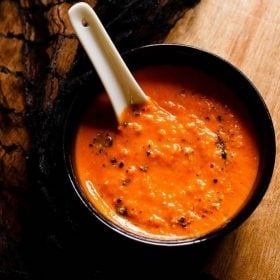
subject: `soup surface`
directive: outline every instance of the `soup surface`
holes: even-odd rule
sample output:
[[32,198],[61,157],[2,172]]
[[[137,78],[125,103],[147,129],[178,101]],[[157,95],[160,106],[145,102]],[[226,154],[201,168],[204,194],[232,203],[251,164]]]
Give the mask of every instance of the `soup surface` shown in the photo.
[[246,113],[234,98],[229,88],[221,82],[210,76],[195,69],[178,66],[159,65],[137,70],[134,74],[140,85],[153,102],[143,105],[133,106],[124,112],[122,124],[118,125],[106,93],[101,94],[89,105],[80,122],[75,136],[73,152],[74,169],[81,188],[88,201],[103,215],[119,225],[146,236],[151,236],[169,239],[201,236],[222,226],[234,216],[249,196],[256,177],[259,161],[259,150]]

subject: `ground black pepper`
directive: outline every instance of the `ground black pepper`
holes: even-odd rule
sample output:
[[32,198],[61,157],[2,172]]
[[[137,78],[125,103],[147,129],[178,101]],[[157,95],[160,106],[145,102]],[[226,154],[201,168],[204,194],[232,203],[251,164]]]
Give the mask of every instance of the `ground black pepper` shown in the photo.
[[143,172],[147,172],[148,170],[148,166],[147,165],[143,165],[138,168]]
[[222,159],[226,160],[227,158],[226,146],[224,140],[219,136],[221,135],[218,135],[218,139],[215,144],[216,144],[216,145],[221,151],[221,155]]
[[227,159],[227,153],[224,149],[221,153],[222,158],[225,160]]
[[188,223],[185,217],[183,216],[181,217],[177,220],[179,225],[182,227],[186,227],[188,224]]
[[124,179],[122,184],[123,186],[127,186],[131,181],[131,179],[127,178],[125,179]]
[[129,215],[128,214],[127,206],[126,208],[123,204],[123,202],[121,198],[118,198],[116,201],[115,208],[117,213],[121,215],[125,216]]

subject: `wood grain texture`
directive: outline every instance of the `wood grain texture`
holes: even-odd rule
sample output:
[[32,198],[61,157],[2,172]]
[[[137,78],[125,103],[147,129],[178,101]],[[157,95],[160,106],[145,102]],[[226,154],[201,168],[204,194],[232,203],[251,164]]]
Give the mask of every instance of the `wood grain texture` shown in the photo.
[[[70,6],[79,0],[0,0],[0,279],[30,279],[36,273],[35,279],[97,279],[92,275],[114,273],[103,268],[103,264],[85,265],[84,258],[79,258],[74,265],[68,265],[78,256],[82,255],[83,247],[76,236],[76,228],[82,233],[80,217],[76,218],[77,211],[72,200],[72,195],[66,199],[64,190],[65,180],[59,181],[63,173],[57,164],[61,150],[58,144],[61,134],[63,116],[66,112],[66,100],[73,88],[73,77],[78,77],[91,71],[92,67],[81,48],[70,24],[67,13]],[[118,48],[124,50],[144,44],[159,42],[164,38],[170,29],[187,8],[195,4],[198,0],[151,0],[147,1],[135,0],[85,0],[96,10]],[[89,231],[89,227],[84,226],[84,233]],[[77,87],[82,80],[78,78],[76,82]],[[92,247],[96,245],[90,237]],[[70,240],[77,245],[76,250]],[[63,277],[59,277],[58,267],[60,272]]]
[[205,266],[205,270],[209,272],[218,279],[223,280],[270,280],[280,279],[280,225],[279,221],[280,211],[280,178],[279,157],[280,123],[280,0],[253,0],[249,1],[235,0],[228,1],[218,0],[204,0],[194,8],[188,11],[170,32],[165,41],[171,43],[182,43],[195,46],[212,52],[228,60],[243,71],[253,82],[259,90],[269,109],[275,126],[277,140],[277,153],[274,174],[268,190],[259,206],[243,225],[225,238],[219,245]]
[[[54,100],[58,93],[59,77],[61,81],[72,66],[78,45],[78,40],[72,36],[73,30],[70,25],[67,12],[71,4],[64,1],[32,0],[23,0],[19,1],[1,0],[0,5],[0,279],[16,279],[27,276],[25,265],[19,253],[20,242],[25,231],[26,223],[30,210],[29,202],[30,196],[30,183],[29,176],[34,175],[34,171],[29,170],[28,165],[32,148],[31,131],[28,127],[28,116],[35,106],[39,107],[39,98],[44,91],[44,109]],[[87,0],[93,6],[94,0]]]

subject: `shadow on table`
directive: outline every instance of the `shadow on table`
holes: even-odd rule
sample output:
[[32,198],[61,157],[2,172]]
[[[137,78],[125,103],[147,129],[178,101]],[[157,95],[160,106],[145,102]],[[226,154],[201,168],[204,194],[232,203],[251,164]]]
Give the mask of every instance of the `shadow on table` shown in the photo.
[[[102,224],[91,217],[83,207],[75,208],[75,215],[79,222],[73,218],[73,212],[70,220],[65,215],[60,219],[56,216],[51,216],[47,213],[40,212],[37,207],[33,217],[33,221],[31,226],[25,239],[24,251],[32,275],[32,279],[40,280],[59,279],[79,279],[83,280],[114,279],[133,279],[168,278],[173,279],[176,277],[192,280],[210,280],[215,278],[203,272],[203,267],[215,250],[219,241],[211,241],[211,243],[196,245],[193,247],[161,247],[139,243],[133,240],[129,240],[118,234],[109,230]],[[44,205],[41,209],[45,209]]]

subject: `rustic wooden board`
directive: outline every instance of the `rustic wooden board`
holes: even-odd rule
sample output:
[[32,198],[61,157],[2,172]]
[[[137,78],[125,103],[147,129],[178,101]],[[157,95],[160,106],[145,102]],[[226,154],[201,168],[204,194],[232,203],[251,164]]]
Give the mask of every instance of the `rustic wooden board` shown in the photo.
[[[241,69],[255,84],[260,91],[270,110],[275,126],[278,146],[280,139],[280,17],[280,0],[253,0],[249,1],[235,0],[228,1],[218,0],[203,0],[201,3],[186,13],[182,19],[178,21],[176,25],[166,38],[166,42],[189,44],[215,53],[225,58]],[[279,221],[280,211],[280,182],[279,149],[278,150],[274,175],[268,190],[260,205],[249,219],[237,230],[232,233],[219,244],[205,265],[205,269],[218,279],[223,280],[263,279],[268,280],[280,279],[280,225]]]

